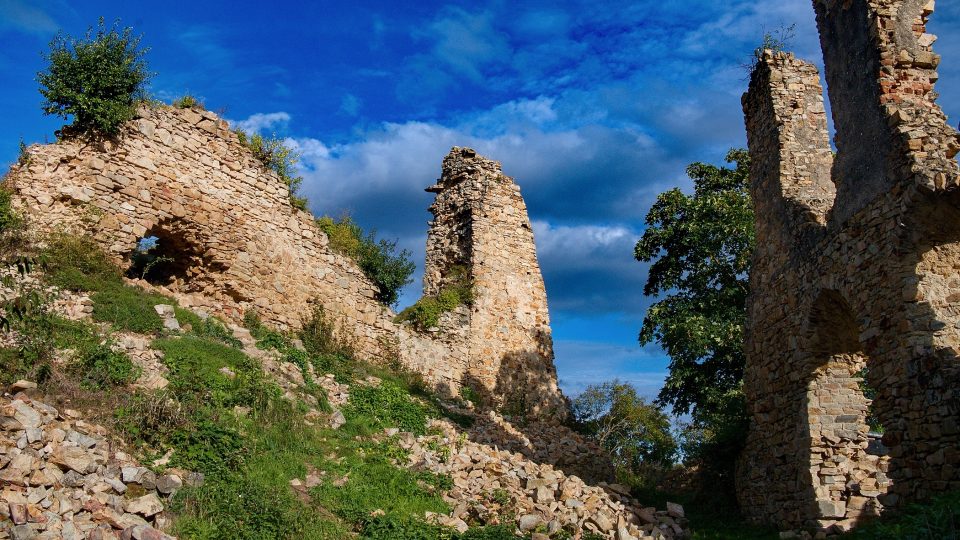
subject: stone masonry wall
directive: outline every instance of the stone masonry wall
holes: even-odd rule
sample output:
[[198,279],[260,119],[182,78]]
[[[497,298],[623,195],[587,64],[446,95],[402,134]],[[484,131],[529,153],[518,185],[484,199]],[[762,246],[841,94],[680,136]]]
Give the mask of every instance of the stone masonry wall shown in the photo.
[[483,390],[500,405],[509,405],[522,409],[551,410],[554,415],[563,413],[566,407],[557,385],[546,294],[536,254],[532,229],[520,190],[511,178],[503,174],[499,163],[482,157],[470,148],[454,148],[443,161],[441,179],[427,191],[436,193],[436,199],[430,209],[434,216],[428,239],[424,283],[425,293],[436,294],[453,278],[452,273],[465,269],[474,289],[474,300],[469,313],[471,333],[468,340],[470,364],[467,382],[476,389]]
[[[311,215],[290,206],[287,186],[241,145],[227,123],[208,111],[142,108],[115,141],[90,142],[73,139],[30,149],[30,163],[14,167],[8,181],[16,192],[15,202],[38,232],[61,230],[92,235],[122,265],[127,265],[142,238],[157,237],[159,246],[176,260],[169,265],[169,282],[164,284],[181,302],[238,321],[247,310],[255,310],[266,322],[280,328],[297,328],[319,303],[365,359],[381,360],[396,357],[443,391],[454,394],[473,377],[492,394],[497,383],[487,376],[506,353],[528,354],[536,341],[517,338],[515,324],[508,333],[491,332],[489,320],[496,319],[500,310],[549,336],[545,294],[530,233],[514,245],[516,259],[494,259],[477,252],[471,267],[485,269],[514,285],[507,293],[493,286],[499,282],[477,275],[477,301],[469,314],[464,307],[443,316],[439,331],[425,334],[394,322],[395,313],[375,300],[375,287],[352,260],[333,251]],[[480,217],[484,238],[472,239],[469,223],[464,233],[476,246],[488,245],[487,236],[512,237],[517,222],[513,215],[527,214],[514,184],[512,194],[495,217]],[[553,390],[555,395],[542,393],[539,386],[529,388],[533,408],[561,401],[548,345],[545,354],[519,367],[530,370],[529,378]],[[517,307],[510,293],[522,290],[524,307]],[[538,310],[536,317],[525,315],[526,310]],[[477,347],[478,340],[486,340],[486,348]]]
[[[818,74],[815,67],[788,54],[767,52],[759,62],[743,100],[751,159],[751,185],[757,212],[757,247],[753,262],[747,324],[745,390],[752,424],[738,468],[738,496],[746,516],[786,528],[851,528],[862,518],[942,491],[960,489],[960,347],[960,176],[955,159],[960,143],[935,101],[936,56],[930,48],[935,38],[924,31],[934,3],[910,0],[814,0],[835,124],[837,156],[831,159]],[[868,434],[867,415],[871,408],[884,429],[881,441]],[[877,392],[873,404],[864,395],[862,381]]]

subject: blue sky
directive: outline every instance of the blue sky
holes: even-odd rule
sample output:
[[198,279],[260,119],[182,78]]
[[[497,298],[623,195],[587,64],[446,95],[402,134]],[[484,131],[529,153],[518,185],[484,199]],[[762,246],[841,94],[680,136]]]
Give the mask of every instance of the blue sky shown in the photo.
[[[28,143],[50,141],[61,122],[41,115],[35,73],[44,67],[40,55],[58,29],[79,36],[102,15],[142,33],[152,71],[151,94],[165,101],[186,93],[201,97],[206,106],[248,129],[287,136],[303,154],[304,191],[315,214],[350,212],[360,224],[401,241],[421,267],[431,195],[422,190],[439,176],[440,161],[452,145],[471,146],[495,160],[521,185],[534,226],[551,309],[561,385],[570,393],[614,377],[632,382],[646,395],[655,395],[665,376],[667,361],[656,347],[640,348],[635,338],[650,299],[641,295],[647,267],[633,260],[632,247],[642,232],[644,217],[656,194],[677,185],[690,187],[683,168],[691,161],[721,162],[728,148],[745,145],[740,97],[747,84],[742,65],[765,32],[796,23],[792,48],[800,56],[821,64],[811,4],[808,0],[714,0],[494,2],[296,2],[277,7],[243,0],[199,2],[140,2],[0,0],[0,108],[0,164],[14,161],[19,139]],[[960,25],[960,4],[942,1],[929,29],[941,38],[935,47],[942,56],[940,102],[955,124],[960,111],[960,33],[948,33]],[[420,293],[419,268],[415,283],[406,289],[400,306],[412,303]]]

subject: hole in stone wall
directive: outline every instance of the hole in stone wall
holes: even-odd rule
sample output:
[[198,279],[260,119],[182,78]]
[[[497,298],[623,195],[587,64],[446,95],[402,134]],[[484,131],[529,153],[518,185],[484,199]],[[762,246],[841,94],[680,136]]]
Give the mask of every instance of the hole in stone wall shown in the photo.
[[859,327],[853,312],[838,291],[824,290],[815,303],[810,315],[811,349],[816,364],[806,390],[808,422],[810,433],[810,472],[817,503],[816,518],[820,520],[855,520],[867,515],[877,515],[881,509],[877,497],[885,492],[889,482],[886,476],[887,461],[877,436],[871,433],[870,421],[872,417],[871,404],[872,390],[863,382],[870,362],[859,341]]
[[189,283],[198,273],[202,262],[201,258],[202,250],[182,232],[175,232],[159,227],[149,230],[138,242],[137,247],[129,255],[130,265],[127,272],[128,278],[143,279],[151,284],[167,286]]

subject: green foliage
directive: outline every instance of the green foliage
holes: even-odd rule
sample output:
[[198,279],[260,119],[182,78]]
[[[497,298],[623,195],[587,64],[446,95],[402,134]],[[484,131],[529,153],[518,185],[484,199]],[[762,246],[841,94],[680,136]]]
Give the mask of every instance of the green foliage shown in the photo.
[[314,309],[310,318],[305,322],[298,335],[307,352],[314,357],[321,357],[335,355],[340,355],[346,357],[352,356],[354,352],[351,344],[346,343],[335,334],[335,324],[327,315],[323,307],[318,305]]
[[136,103],[145,96],[145,85],[150,75],[144,60],[146,49],[140,49],[140,37],[133,36],[131,28],[117,29],[116,24],[108,30],[101,17],[97,29],[89,28],[85,37],[79,39],[60,33],[50,42],[50,52],[43,57],[50,63],[45,70],[36,74],[44,99],[43,112],[65,118],[73,116],[73,127],[85,132],[94,132],[107,135],[115,134],[121,125],[134,116]]
[[782,24],[777,30],[764,32],[763,40],[759,46],[755,48],[752,54],[751,63],[747,66],[751,71],[762,60],[764,51],[769,50],[775,52],[781,52],[787,49],[796,34],[796,24],[792,24],[788,26]]
[[30,155],[28,146],[25,143],[21,137],[18,144],[18,154],[17,163],[22,166],[30,163],[31,156]]
[[119,270],[93,240],[87,237],[63,234],[54,234],[47,239],[45,248],[41,251],[40,260],[49,283],[60,288],[76,292],[97,291],[104,287],[123,284]]
[[78,350],[71,370],[78,374],[82,384],[88,387],[100,389],[132,383],[139,377],[141,371],[125,353],[112,350],[109,342],[89,343]]
[[[178,395],[195,398],[197,404],[207,407],[231,409],[235,406],[246,406],[260,411],[269,404],[273,390],[265,384],[262,370],[256,362],[237,349],[205,339],[189,336],[178,338],[163,338],[155,341],[152,347],[164,352],[164,362],[170,370],[171,386]],[[223,372],[224,367],[234,375]]]
[[686,195],[676,188],[661,194],[646,217],[647,229],[635,248],[635,256],[640,261],[652,263],[644,290],[645,295],[663,297],[648,310],[640,334],[640,344],[659,343],[671,358],[670,373],[658,398],[659,404],[672,406],[676,414],[691,413],[695,416],[723,407],[724,401],[739,390],[744,368],[743,335],[750,257],[754,243],[753,211],[748,188],[749,158],[745,150],[731,150],[726,161],[737,164],[733,169],[695,162],[686,170],[695,183],[694,195]]
[[631,385],[615,380],[604,384],[588,386],[573,402],[573,413],[582,431],[608,451],[618,466],[636,470],[645,464],[671,465],[675,456],[677,445],[670,432],[670,419],[658,408],[645,402]]
[[175,108],[180,109],[196,109],[205,110],[203,102],[191,95],[187,94],[173,100],[171,105]]
[[114,285],[101,288],[90,297],[93,302],[93,318],[97,321],[111,323],[115,329],[146,334],[154,334],[163,331],[163,320],[154,309],[155,305],[173,303],[167,298],[159,295],[146,292],[137,287],[126,285]]
[[403,310],[396,318],[397,322],[410,321],[417,330],[425,331],[432,327],[436,327],[442,314],[453,310],[462,305],[470,305],[473,301],[473,285],[466,267],[453,266],[450,271],[450,278],[447,283],[436,296],[426,296],[420,299],[414,304]]
[[189,328],[190,334],[199,337],[206,338],[236,348],[242,348],[242,344],[240,340],[235,337],[229,328],[219,319],[213,316],[209,316],[202,318],[191,310],[175,307],[175,316],[183,328]]
[[636,259],[645,262],[653,261],[644,291],[646,295],[663,297],[647,311],[639,337],[641,345],[656,341],[670,356],[669,374],[658,397],[658,404],[672,407],[675,414],[691,413],[692,421],[685,431],[683,449],[687,461],[700,462],[701,469],[714,478],[707,485],[731,487],[734,461],[745,436],[746,416],[741,387],[744,367],[743,342],[750,257],[754,244],[754,224],[748,177],[749,157],[745,150],[730,150],[726,162],[737,164],[733,169],[694,162],[686,171],[694,181],[694,193],[688,196],[676,188],[661,194],[646,217],[647,229],[635,249]]
[[912,504],[889,516],[885,516],[874,522],[863,525],[844,537],[860,540],[955,540],[960,538],[960,492],[953,492],[936,498],[924,503]]
[[22,218],[13,210],[12,193],[3,183],[0,183],[0,252],[6,252],[5,245],[8,241],[8,238],[14,235],[20,228],[22,224]]
[[318,227],[328,236],[332,249],[355,260],[360,268],[378,289],[377,299],[386,305],[392,306],[398,301],[400,289],[412,282],[411,276],[416,266],[410,259],[411,253],[407,250],[402,250],[397,254],[397,242],[383,239],[377,240],[375,229],[366,234],[348,215],[335,220],[327,215],[317,220]]
[[385,380],[378,387],[370,386],[356,385],[350,389],[350,403],[345,407],[344,411],[349,420],[352,416],[363,416],[370,420],[373,428],[395,427],[418,434],[426,433],[427,410],[424,406],[412,399],[410,395],[399,384]]
[[78,292],[92,292],[93,317],[96,321],[112,323],[115,329],[147,334],[158,333],[163,330],[163,321],[153,307],[159,304],[176,304],[173,300],[158,294],[150,293],[134,286],[124,284],[121,272],[91,238],[64,234],[56,234],[47,239],[46,246],[41,252],[40,259],[45,272],[45,280],[52,285],[67,290]]
[[865,398],[870,401],[866,417],[866,422],[872,432],[884,433],[884,428],[877,416],[874,404],[878,394],[877,390],[867,383],[868,369],[866,366],[855,375],[859,378],[858,385],[860,390]]
[[297,195],[302,183],[302,177],[295,175],[295,167],[300,158],[299,154],[285,144],[284,140],[275,136],[266,138],[259,134],[249,135],[239,128],[235,132],[241,144],[247,147],[252,153],[267,169],[275,172],[289,189],[289,200],[292,206],[303,211],[308,211],[308,202],[306,198]]

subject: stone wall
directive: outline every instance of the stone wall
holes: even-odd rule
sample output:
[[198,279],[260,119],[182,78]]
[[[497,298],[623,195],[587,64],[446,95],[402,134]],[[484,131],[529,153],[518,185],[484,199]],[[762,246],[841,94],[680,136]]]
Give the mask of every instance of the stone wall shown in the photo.
[[[297,328],[319,303],[364,358],[380,361],[396,357],[440,389],[453,395],[466,383],[499,395],[496,376],[505,357],[523,358],[513,368],[524,370],[531,410],[563,403],[553,369],[545,294],[524,204],[515,184],[499,172],[499,165],[457,148],[444,161],[444,178],[481,163],[485,172],[460,185],[475,186],[473,199],[447,198],[452,213],[467,215],[467,221],[448,231],[470,246],[470,264],[478,295],[471,310],[464,307],[445,315],[437,332],[421,333],[394,322],[395,313],[375,300],[376,289],[352,260],[333,251],[310,214],[291,207],[288,187],[241,145],[225,121],[208,111],[161,107],[141,109],[116,140],[95,142],[72,139],[32,149],[29,164],[14,167],[9,177],[18,205],[37,232],[65,231],[93,235],[122,266],[126,266],[142,238],[157,237],[158,249],[175,260],[164,268],[165,287],[183,303],[238,321],[250,309],[271,325],[286,329]],[[436,252],[436,239],[444,235],[432,230],[428,253]],[[426,279],[428,293],[436,287],[434,278]],[[434,227],[444,228],[442,216]]]
[[[925,24],[934,4],[912,0],[814,0],[836,132],[837,154],[832,157],[817,69],[789,54],[768,52],[759,61],[743,100],[751,159],[751,186],[757,212],[757,244],[751,274],[744,387],[752,426],[738,468],[738,495],[746,516],[788,528],[850,528],[865,516],[943,491],[960,489],[960,359],[960,176],[955,159],[960,143],[935,101],[936,57]],[[884,430],[882,442],[868,434],[867,415],[871,408]],[[864,395],[863,382],[877,392],[873,404]]]

